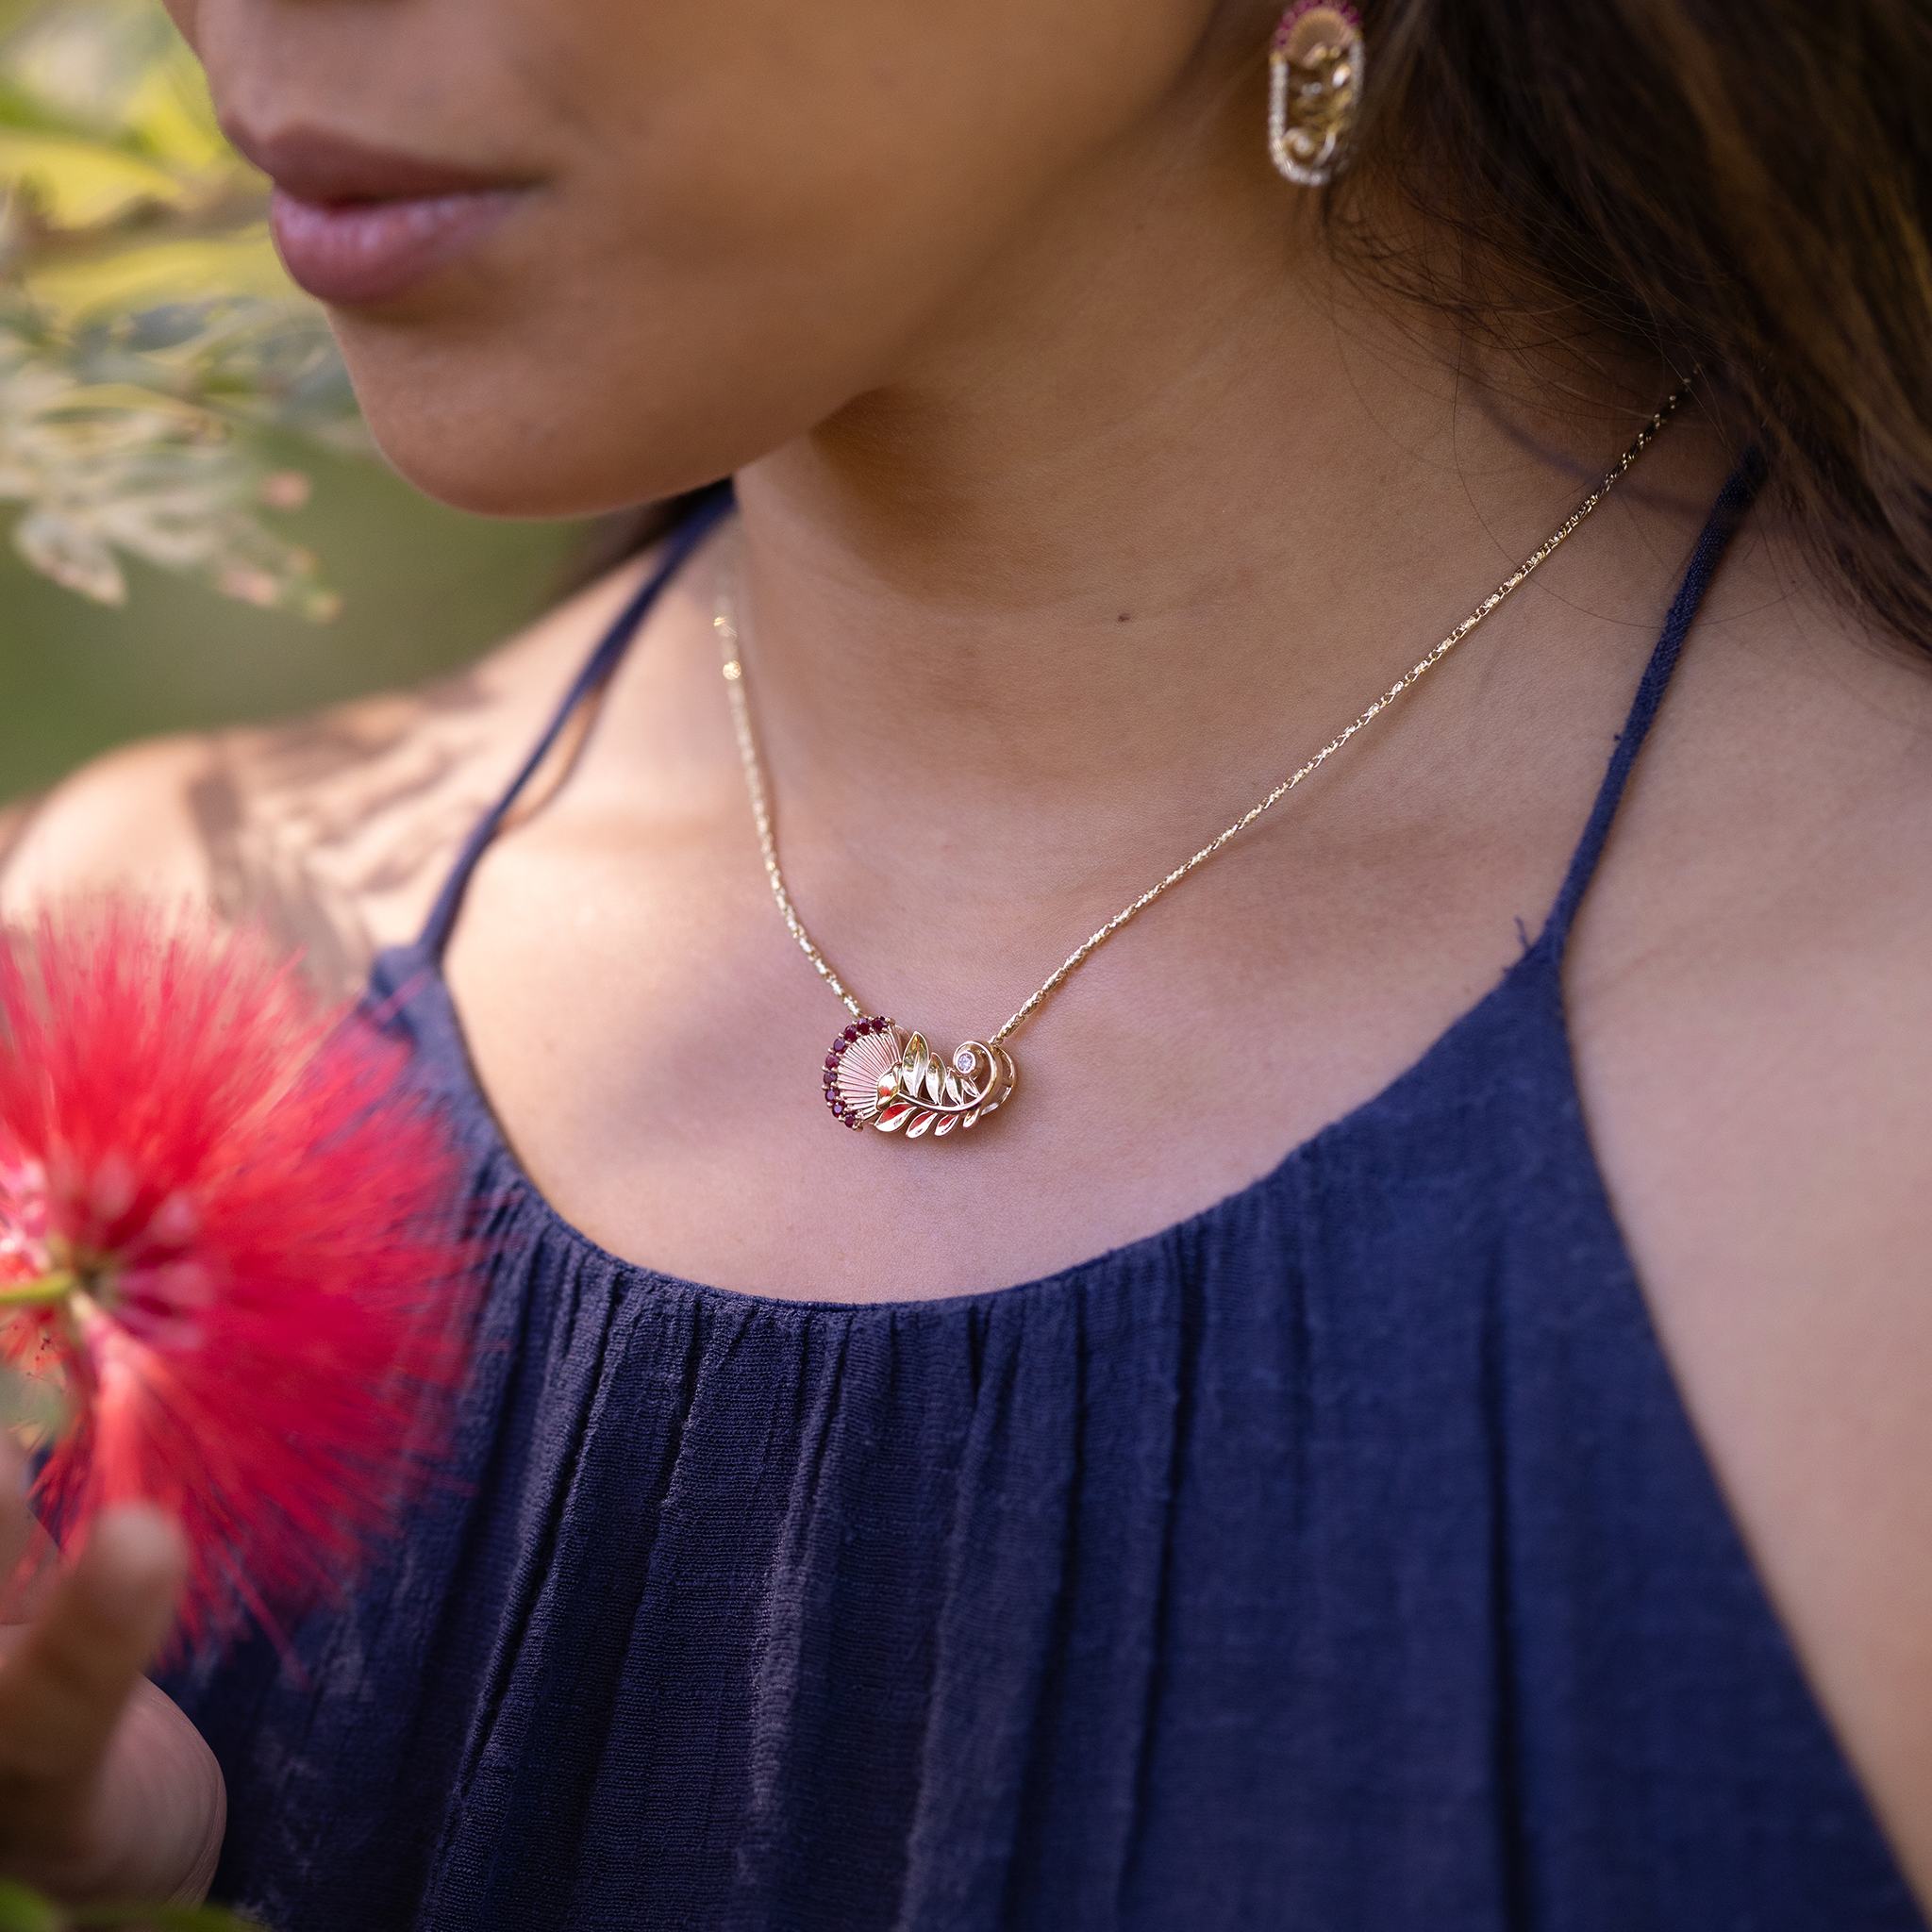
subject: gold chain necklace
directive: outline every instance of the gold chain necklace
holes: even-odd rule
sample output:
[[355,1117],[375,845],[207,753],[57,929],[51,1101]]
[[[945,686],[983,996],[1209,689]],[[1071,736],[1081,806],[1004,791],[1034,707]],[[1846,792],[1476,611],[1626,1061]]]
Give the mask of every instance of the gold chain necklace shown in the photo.
[[765,781],[752,727],[731,569],[722,571],[714,620],[745,780],[771,891],[788,928],[819,974],[853,1016],[824,1058],[822,1081],[826,1104],[835,1117],[856,1132],[869,1126],[910,1140],[969,1128],[1011,1101],[1017,1070],[1004,1043],[1107,941],[1284,798],[1441,661],[1567,541],[1670,421],[1688,393],[1688,383],[1667,399],[1604,478],[1551,536],[1442,640],[1336,736],[1244,814],[1092,934],[989,1039],[964,1041],[948,1061],[916,1030],[908,1033],[890,1018],[869,1015],[809,935],[791,902],[781,870]]

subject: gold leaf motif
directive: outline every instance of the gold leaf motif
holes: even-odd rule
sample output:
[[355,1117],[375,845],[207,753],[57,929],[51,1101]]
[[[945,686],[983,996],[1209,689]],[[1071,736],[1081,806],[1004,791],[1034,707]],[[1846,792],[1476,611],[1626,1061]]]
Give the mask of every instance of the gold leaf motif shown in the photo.
[[827,1085],[827,1102],[849,1127],[871,1125],[885,1133],[902,1132],[908,1141],[929,1134],[936,1140],[973,1126],[1008,1101],[1016,1082],[1013,1062],[1005,1049],[976,1041],[966,1041],[949,1059],[934,1052],[923,1033],[903,1034],[891,1021],[860,1021],[854,1039],[835,1041]]

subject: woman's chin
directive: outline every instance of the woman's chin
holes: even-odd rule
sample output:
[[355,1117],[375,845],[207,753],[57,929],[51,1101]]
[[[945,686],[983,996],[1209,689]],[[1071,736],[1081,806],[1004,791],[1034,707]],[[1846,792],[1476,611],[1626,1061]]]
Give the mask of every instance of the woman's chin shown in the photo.
[[478,516],[510,520],[558,520],[591,516],[629,504],[647,502],[669,492],[644,488],[633,493],[591,495],[581,490],[582,478],[566,471],[551,477],[536,465],[520,466],[502,461],[490,452],[472,452],[385,434],[378,428],[375,432],[377,444],[388,465],[420,492],[451,508]]
[[463,510],[501,517],[569,519],[668,497],[717,480],[808,432],[882,381],[904,358],[899,325],[854,342],[804,329],[796,318],[812,305],[790,286],[757,285],[740,297],[722,283],[698,287],[658,279],[627,304],[614,297],[590,308],[556,291],[519,300],[477,280],[456,301],[330,312],[342,355],[374,438],[393,469],[432,497]]
[[680,392],[656,392],[643,384],[599,386],[590,398],[553,370],[529,366],[478,370],[459,348],[441,356],[411,355],[395,367],[386,356],[359,354],[347,334],[348,363],[371,434],[390,466],[425,493],[455,508],[486,516],[537,519],[579,518],[673,496],[726,475],[809,428],[816,413],[798,397],[777,397],[775,407],[745,407],[744,385],[694,379]]
[[417,490],[452,508],[485,517],[525,520],[580,519],[673,496],[732,473],[737,461],[701,446],[654,454],[649,440],[612,448],[599,457],[596,433],[586,426],[576,437],[567,427],[548,436],[505,433],[506,425],[458,427],[441,420],[425,421],[416,412],[391,411],[365,397],[365,418],[387,464]]

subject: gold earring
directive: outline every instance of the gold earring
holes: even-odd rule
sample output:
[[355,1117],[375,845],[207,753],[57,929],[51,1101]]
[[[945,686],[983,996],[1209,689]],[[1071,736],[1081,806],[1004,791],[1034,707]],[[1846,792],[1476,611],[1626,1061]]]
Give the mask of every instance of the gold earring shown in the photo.
[[1357,118],[1365,72],[1364,41],[1360,19],[1347,0],[1296,0],[1281,17],[1270,47],[1269,151],[1274,166],[1289,181],[1303,187],[1324,187],[1348,161],[1347,146]]

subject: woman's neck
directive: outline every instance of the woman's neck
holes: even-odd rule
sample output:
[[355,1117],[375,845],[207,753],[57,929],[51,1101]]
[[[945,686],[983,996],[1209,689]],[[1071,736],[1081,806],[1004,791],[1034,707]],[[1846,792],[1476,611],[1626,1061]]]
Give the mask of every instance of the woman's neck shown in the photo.
[[[1411,344],[1367,344],[1291,291],[1228,308],[1219,339],[1188,345],[1150,323],[1138,382],[1102,389],[1076,357],[1064,380],[1009,369],[875,394],[741,475],[743,606],[762,734],[796,808],[860,830],[890,795],[893,823],[1029,843],[1041,809],[1062,818],[1071,804],[1180,831],[1241,808],[1411,663],[1544,539],[1626,444],[1655,398],[1525,425],[1505,396],[1473,397]],[[1536,589],[1585,603],[1640,550],[1668,571],[1714,491],[1720,459],[1679,428],[1674,448],[1648,456],[1642,484],[1590,528]]]
[[[762,733],[795,815],[864,837],[882,822],[941,850],[955,825],[1016,856],[1039,844],[1040,813],[1083,815],[1100,838],[1115,813],[1158,833],[1154,850],[1249,802],[1431,645],[1564,518],[1663,395],[1662,372],[1587,363],[1581,352],[1474,375],[1452,324],[1368,294],[1332,263],[1312,198],[1285,187],[1219,102],[1176,100],[1157,141],[1141,125],[1123,152],[1069,177],[905,353],[902,366],[807,434],[743,470],[745,626]],[[1639,557],[1667,571],[1714,495],[1723,459],[1679,427],[1619,508],[1622,541],[1593,526],[1544,580],[1580,601]]]

